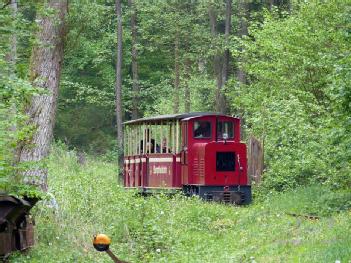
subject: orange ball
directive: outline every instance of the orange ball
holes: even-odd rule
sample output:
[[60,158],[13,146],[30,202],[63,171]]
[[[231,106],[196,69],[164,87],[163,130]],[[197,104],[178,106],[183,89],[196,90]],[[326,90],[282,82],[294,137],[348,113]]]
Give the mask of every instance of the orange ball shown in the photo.
[[111,240],[107,235],[103,234],[99,234],[95,236],[94,235],[93,244],[96,245],[110,245],[111,241]]

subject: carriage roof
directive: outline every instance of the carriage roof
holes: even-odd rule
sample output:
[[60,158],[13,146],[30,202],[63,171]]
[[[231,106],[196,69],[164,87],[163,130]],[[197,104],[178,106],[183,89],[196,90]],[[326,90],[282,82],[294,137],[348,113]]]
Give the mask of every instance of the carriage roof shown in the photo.
[[232,117],[227,115],[219,113],[211,112],[193,112],[191,113],[172,114],[166,115],[160,115],[151,117],[147,117],[128,121],[123,123],[126,124],[135,124],[147,122],[154,122],[170,120],[180,120],[194,117],[211,116],[221,116]]

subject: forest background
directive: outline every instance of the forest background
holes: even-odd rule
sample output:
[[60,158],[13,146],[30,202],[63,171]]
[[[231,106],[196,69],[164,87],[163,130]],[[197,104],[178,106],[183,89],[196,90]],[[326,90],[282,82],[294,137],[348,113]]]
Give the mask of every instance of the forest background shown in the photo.
[[[320,1],[280,0],[194,1],[130,1],[122,1],[123,52],[121,109],[123,120],[160,114],[196,111],[216,111],[241,117],[243,122],[244,140],[253,135],[264,142],[265,168],[262,184],[254,192],[264,197],[269,192],[295,189],[305,185],[325,186],[332,191],[351,189],[351,179],[351,4],[350,0]],[[122,125],[116,121],[116,95],[117,29],[116,2],[112,0],[30,1],[1,0],[0,5],[0,188],[13,191],[20,195],[19,182],[23,181],[22,172],[33,166],[50,168],[50,158],[46,152],[38,162],[21,160],[19,151],[24,145],[30,150],[37,127],[31,122],[28,110],[36,97],[52,95],[35,80],[38,54],[42,47],[37,34],[45,31],[43,25],[46,20],[62,18],[62,14],[49,5],[64,2],[64,27],[61,32],[63,58],[60,62],[57,108],[53,116],[54,124],[53,139],[65,149],[83,152],[109,162],[116,163],[119,150],[115,132]]]
[[[350,0],[330,1],[205,1],[130,1],[122,3],[123,35],[122,100],[123,120],[151,115],[195,111],[216,111],[240,116],[243,120],[244,139],[252,134],[265,143],[265,178],[263,184],[279,190],[313,182],[327,183],[337,187],[350,186],[351,143],[350,128],[351,93],[350,60]],[[90,1],[76,0],[69,2],[64,41],[64,52],[54,135],[55,141],[61,141],[73,148],[95,155],[106,154],[112,158],[117,150],[116,135],[116,125],[115,104],[116,25],[115,1]],[[13,150],[22,142],[30,141],[31,126],[23,125],[25,117],[17,109],[25,108],[32,94],[40,92],[31,81],[31,54],[36,41],[35,33],[40,29],[40,11],[50,17],[50,9],[41,1],[21,1],[16,4],[16,9],[11,8],[11,1],[3,1],[1,12],[1,124],[1,153],[2,177],[8,177],[13,157]],[[16,124],[19,128],[15,131],[8,128]]]

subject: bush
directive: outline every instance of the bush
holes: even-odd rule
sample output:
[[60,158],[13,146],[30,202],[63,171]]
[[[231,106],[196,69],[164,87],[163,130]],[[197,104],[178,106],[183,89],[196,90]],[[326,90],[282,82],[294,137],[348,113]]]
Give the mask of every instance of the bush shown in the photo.
[[267,191],[273,189],[280,191],[312,183],[325,183],[332,187],[345,188],[351,187],[350,124],[349,96],[350,92],[349,77],[346,68],[350,68],[351,63],[349,51],[350,33],[350,5],[345,1],[330,1],[320,2],[310,1],[303,4],[290,16],[281,16],[275,13],[266,13],[263,23],[255,24],[250,27],[250,37],[243,42],[243,53],[242,58],[244,71],[248,73],[248,85],[232,85],[230,93],[234,109],[244,111],[244,117],[247,130],[264,141],[266,168],[262,186]]

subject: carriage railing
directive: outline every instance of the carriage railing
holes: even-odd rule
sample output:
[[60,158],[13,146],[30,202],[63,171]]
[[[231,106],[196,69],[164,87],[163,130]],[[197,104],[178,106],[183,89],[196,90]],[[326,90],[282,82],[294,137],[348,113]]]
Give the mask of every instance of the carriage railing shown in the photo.
[[124,147],[124,155],[126,156],[139,155],[147,153],[149,154],[158,153],[180,153],[180,141],[181,135],[180,124],[178,120],[170,120],[168,121],[146,122],[145,123],[129,124],[125,126]]

